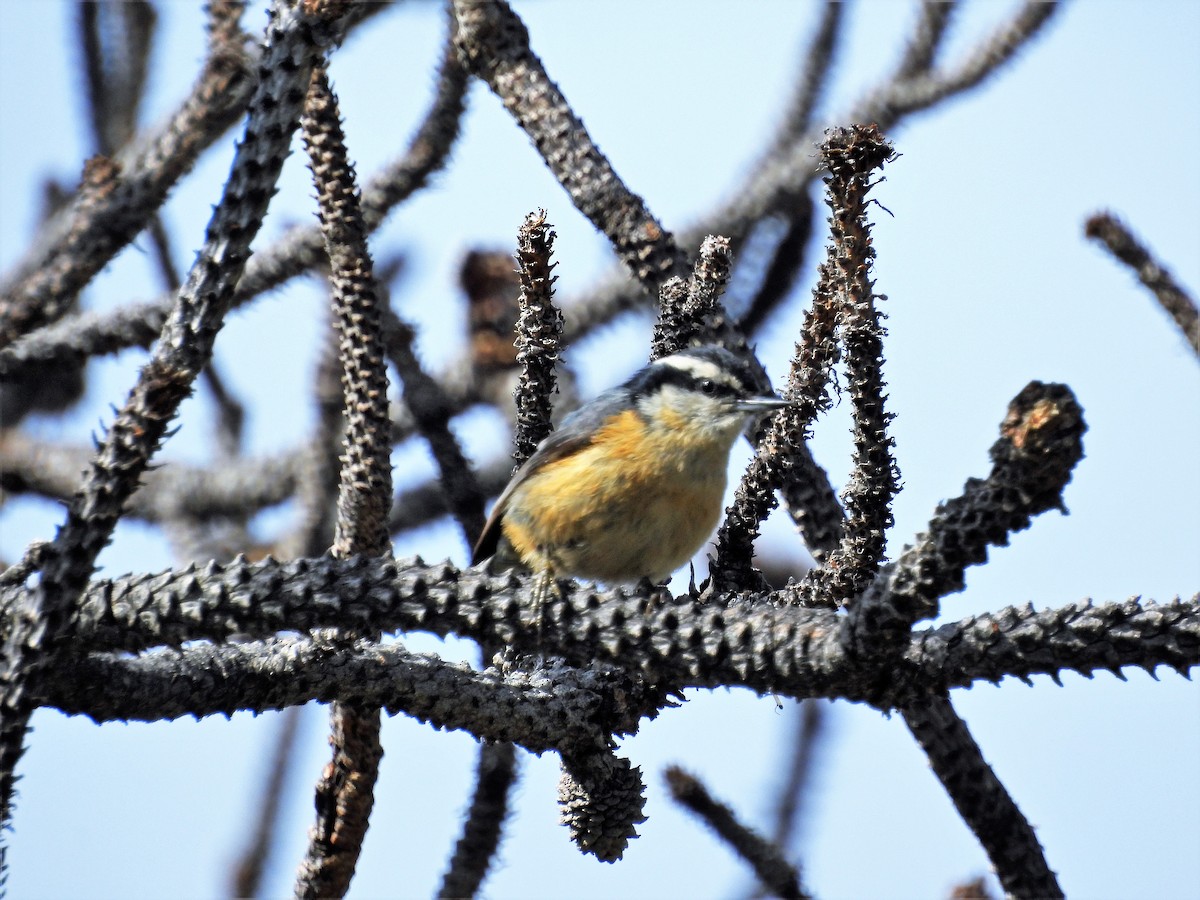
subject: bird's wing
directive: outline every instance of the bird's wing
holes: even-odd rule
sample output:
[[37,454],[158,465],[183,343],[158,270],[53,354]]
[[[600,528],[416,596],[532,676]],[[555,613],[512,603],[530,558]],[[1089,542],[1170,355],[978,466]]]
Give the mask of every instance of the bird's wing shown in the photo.
[[628,393],[618,388],[603,393],[565,418],[559,427],[542,441],[526,463],[517,471],[495,503],[472,554],[472,566],[495,554],[501,535],[501,524],[509,499],[516,488],[542,466],[578,451],[592,442],[597,431],[605,421],[628,407]]

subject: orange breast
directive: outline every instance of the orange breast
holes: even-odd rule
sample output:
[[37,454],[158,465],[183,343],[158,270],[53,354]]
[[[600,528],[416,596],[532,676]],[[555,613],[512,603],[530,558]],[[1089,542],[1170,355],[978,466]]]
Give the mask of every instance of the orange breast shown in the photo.
[[524,561],[536,569],[551,568],[560,574],[613,583],[633,582],[645,577],[661,579],[689,560],[714,530],[720,514],[725,485],[726,452],[718,452],[716,460],[698,459],[695,452],[688,453],[683,435],[664,429],[648,429],[641,417],[632,411],[620,415],[598,432],[593,444],[530,475],[513,493],[502,525],[505,536]]

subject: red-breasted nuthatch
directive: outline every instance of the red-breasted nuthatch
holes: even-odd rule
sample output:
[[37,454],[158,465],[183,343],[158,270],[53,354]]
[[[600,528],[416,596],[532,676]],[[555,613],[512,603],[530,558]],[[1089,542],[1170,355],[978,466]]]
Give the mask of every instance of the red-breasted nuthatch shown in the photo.
[[663,579],[691,559],[713,532],[721,515],[730,450],[752,416],[787,405],[784,400],[762,395],[768,388],[746,360],[719,346],[702,346],[659,359],[571,414],[540,445],[498,498],[474,552],[474,563],[495,554],[501,563],[521,563],[548,581],[556,576],[573,576],[613,584]]

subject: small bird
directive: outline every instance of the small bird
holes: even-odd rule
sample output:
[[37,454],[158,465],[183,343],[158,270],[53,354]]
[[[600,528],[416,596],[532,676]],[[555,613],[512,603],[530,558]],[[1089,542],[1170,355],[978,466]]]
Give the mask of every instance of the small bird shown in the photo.
[[560,575],[613,584],[635,583],[647,578],[659,583],[690,559],[714,531],[721,513],[730,448],[752,417],[787,405],[785,401],[764,394],[769,388],[746,360],[721,347],[709,345],[689,349],[655,360],[618,387],[608,390],[564,419],[559,429],[545,438],[498,498],[473,553],[473,564],[495,554],[500,564],[521,564],[536,573],[544,590]]

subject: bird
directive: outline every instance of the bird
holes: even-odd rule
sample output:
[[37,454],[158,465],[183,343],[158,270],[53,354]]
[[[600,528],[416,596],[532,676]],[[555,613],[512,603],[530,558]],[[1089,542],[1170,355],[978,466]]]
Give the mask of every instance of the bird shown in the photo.
[[561,576],[614,585],[660,582],[692,558],[713,533],[722,510],[729,456],[734,442],[753,418],[788,405],[770,392],[769,384],[749,359],[715,344],[685,349],[653,361],[622,384],[604,392],[565,418],[540,444],[497,499],[474,550],[473,565],[493,556],[501,566],[526,568],[537,574],[541,594]]

